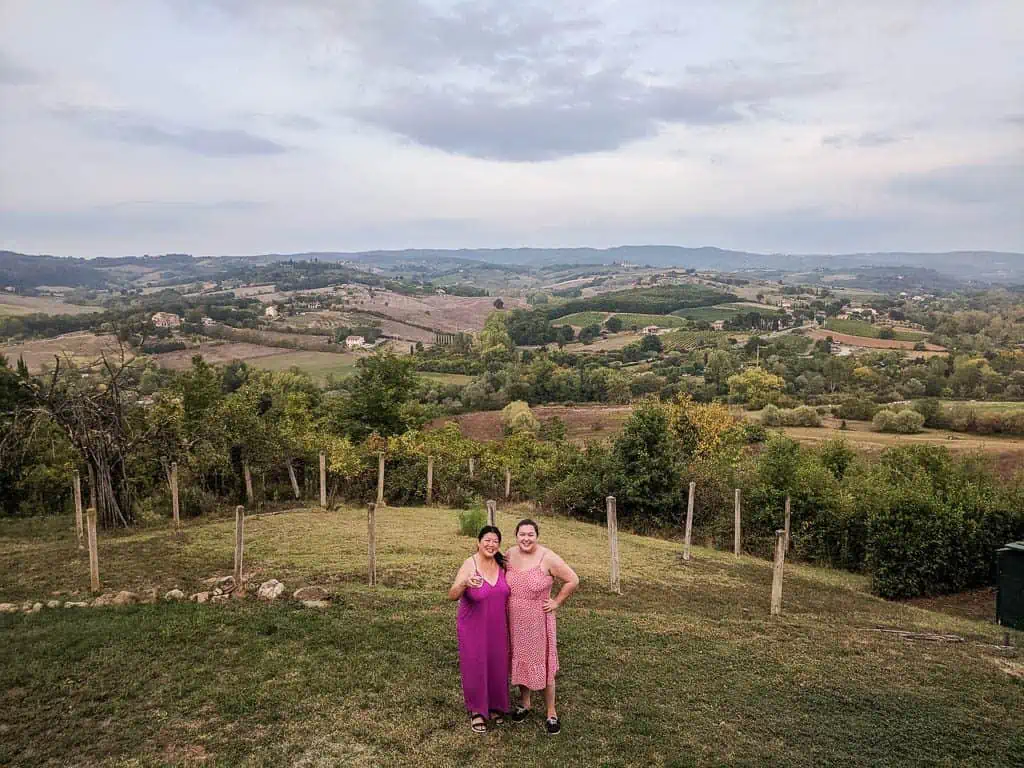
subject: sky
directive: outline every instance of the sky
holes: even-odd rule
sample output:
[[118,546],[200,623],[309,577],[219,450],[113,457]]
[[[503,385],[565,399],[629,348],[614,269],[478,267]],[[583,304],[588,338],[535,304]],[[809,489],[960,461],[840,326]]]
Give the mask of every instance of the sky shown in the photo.
[[184,252],[204,256],[410,248],[560,247],[635,244],[708,245],[759,252],[829,253],[986,249],[1024,252],[1024,4],[1014,0],[585,0],[0,0],[0,249],[88,257]]

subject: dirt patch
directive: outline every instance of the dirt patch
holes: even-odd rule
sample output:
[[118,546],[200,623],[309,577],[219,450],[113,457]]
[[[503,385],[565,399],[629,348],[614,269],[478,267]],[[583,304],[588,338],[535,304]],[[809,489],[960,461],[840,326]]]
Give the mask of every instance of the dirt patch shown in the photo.
[[[39,373],[45,366],[53,368],[55,357],[70,357],[76,364],[86,364],[98,359],[102,352],[108,355],[120,355],[117,338],[112,335],[97,335],[87,332],[79,332],[43,340],[35,340],[19,344],[0,347],[0,354],[6,357],[13,367],[19,357],[23,357],[31,373]],[[133,357],[132,353],[126,348],[127,357]]]
[[160,367],[175,370],[182,370],[190,368],[192,357],[199,353],[207,363],[216,364],[222,364],[237,360],[248,360],[265,357],[289,354],[293,351],[285,348],[260,346],[256,344],[233,342],[226,343],[204,343],[188,349],[154,355],[152,357]]
[[[835,342],[849,346],[876,349],[895,349],[912,351],[916,342],[888,339],[879,339],[840,333],[818,329],[812,329],[806,334],[811,338],[817,340],[823,340],[829,337]],[[925,343],[925,350],[932,352],[946,352],[945,347],[928,343]]]
[[[614,436],[631,413],[632,407],[628,405],[610,406],[540,406],[530,409],[542,423],[557,416],[565,425],[567,438],[575,440],[585,441]],[[465,414],[452,419],[446,418],[435,420],[427,428],[437,428],[452,420],[458,422],[462,436],[484,442],[502,440],[504,436],[500,411],[482,411]]]
[[46,297],[30,297],[15,295],[6,292],[0,291],[0,316],[7,315],[21,315],[38,313],[56,315],[62,314],[69,315],[98,312],[102,311],[102,307],[84,306],[65,303],[59,299]]

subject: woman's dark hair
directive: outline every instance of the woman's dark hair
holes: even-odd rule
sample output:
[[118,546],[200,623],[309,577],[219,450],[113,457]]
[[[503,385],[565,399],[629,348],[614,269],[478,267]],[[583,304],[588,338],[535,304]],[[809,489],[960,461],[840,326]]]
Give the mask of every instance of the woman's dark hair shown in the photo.
[[[478,534],[478,541],[481,541],[484,536],[489,533],[493,533],[497,536],[499,544],[500,545],[502,538],[500,530],[496,526],[488,525],[481,528]],[[503,554],[500,550],[495,553],[494,557],[500,568],[505,568],[505,559]]]
[[516,525],[515,532],[516,536],[522,526],[530,526],[534,527],[536,535],[539,537],[539,527],[537,523],[531,519],[523,519]]

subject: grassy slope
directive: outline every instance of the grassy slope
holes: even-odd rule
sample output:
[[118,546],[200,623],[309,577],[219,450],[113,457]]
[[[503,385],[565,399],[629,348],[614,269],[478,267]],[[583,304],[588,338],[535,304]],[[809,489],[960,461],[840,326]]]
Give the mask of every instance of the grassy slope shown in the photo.
[[[880,338],[879,334],[882,326],[858,320],[839,320],[831,317],[825,323],[825,328],[840,333],[871,338]],[[924,340],[929,335],[925,332],[920,332],[905,330],[896,330],[894,338],[900,341],[911,341],[915,342]]]
[[[165,605],[122,609],[48,610],[38,615],[0,616],[0,695],[4,709],[0,765],[181,765],[207,757],[206,765],[567,765],[785,765],[797,766],[1012,765],[1024,752],[1024,681],[1009,674],[1022,662],[986,645],[1002,635],[994,627],[876,600],[857,576],[801,567],[787,567],[784,617],[768,620],[770,566],[764,562],[701,549],[684,565],[675,543],[620,534],[624,595],[607,593],[607,546],[603,529],[575,521],[542,518],[543,540],[563,554],[582,576],[581,590],[559,615],[561,736],[545,738],[537,718],[480,737],[470,734],[461,706],[452,606],[442,592],[472,542],[456,535],[452,511],[386,508],[378,515],[378,588],[365,588],[365,513],[361,510],[290,513],[247,521],[247,553],[256,578],[280,577],[290,588],[318,582],[338,594],[333,607],[321,613],[291,604]],[[108,588],[196,588],[203,577],[230,572],[233,524],[209,520],[189,523],[180,541],[162,527],[100,538],[101,573]],[[0,524],[0,600],[86,587],[88,566],[75,548],[68,520]],[[973,641],[956,645],[902,641],[866,630],[880,626],[962,633]],[[498,523],[509,532],[516,517],[502,511]]]

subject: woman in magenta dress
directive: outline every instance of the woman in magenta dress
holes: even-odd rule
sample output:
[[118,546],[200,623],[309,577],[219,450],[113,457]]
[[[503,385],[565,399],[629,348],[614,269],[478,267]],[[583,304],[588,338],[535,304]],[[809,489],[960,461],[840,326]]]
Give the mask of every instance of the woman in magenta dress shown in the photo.
[[500,551],[501,533],[495,526],[486,526],[479,532],[477,552],[463,563],[449,591],[449,599],[458,601],[457,628],[461,676],[465,705],[470,717],[471,729],[477,733],[485,733],[487,720],[492,719],[500,725],[509,707],[509,642],[507,609],[509,590],[505,577],[504,560]]

